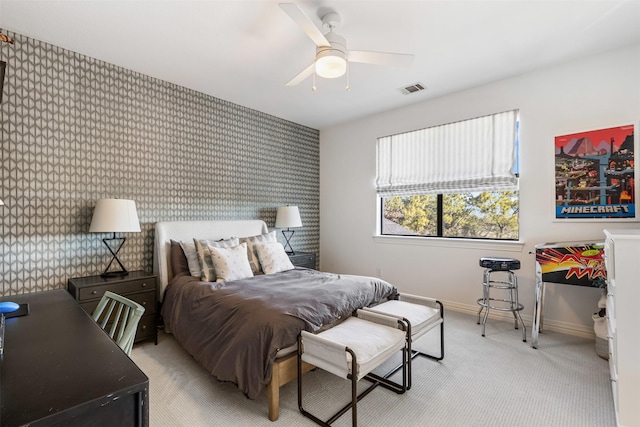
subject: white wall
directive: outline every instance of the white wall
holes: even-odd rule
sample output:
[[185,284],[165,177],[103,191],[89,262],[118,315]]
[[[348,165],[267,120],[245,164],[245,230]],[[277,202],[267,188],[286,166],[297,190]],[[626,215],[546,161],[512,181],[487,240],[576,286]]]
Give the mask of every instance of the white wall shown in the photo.
[[[520,297],[525,306],[523,317],[530,322],[533,310],[535,267],[533,251],[535,244],[558,241],[604,240],[603,228],[640,228],[640,223],[610,223],[594,222],[570,223],[554,221],[554,136],[633,123],[637,126],[640,115],[640,45],[545,69],[326,129],[320,132],[321,231],[320,238],[320,268],[326,271],[379,276],[397,286],[401,292],[413,293],[441,299],[451,309],[476,312],[476,300],[481,294],[482,269],[478,265],[479,257],[493,255],[519,258],[523,264],[519,271]],[[376,238],[375,147],[377,137],[480,116],[515,108],[519,109],[521,122],[520,238],[524,245],[469,245],[437,242],[401,243],[385,243]],[[548,284],[544,310],[544,327],[585,336],[593,333],[592,313],[596,311],[600,290],[584,287]]]

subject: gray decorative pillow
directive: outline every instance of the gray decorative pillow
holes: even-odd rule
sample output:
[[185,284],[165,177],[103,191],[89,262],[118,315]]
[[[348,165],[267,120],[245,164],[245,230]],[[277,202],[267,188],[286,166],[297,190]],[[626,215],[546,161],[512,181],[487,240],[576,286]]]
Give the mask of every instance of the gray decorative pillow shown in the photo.
[[245,242],[233,247],[224,248],[208,246],[211,255],[210,257],[213,265],[216,272],[217,282],[224,282],[253,277],[253,274],[247,258],[247,246]]
[[172,239],[170,241],[170,262],[171,270],[173,277],[189,275],[189,269],[187,259],[181,246],[179,242]]
[[261,243],[256,243],[253,245],[257,252],[261,267],[265,274],[271,274],[284,271],[291,270],[295,268],[289,257],[286,253],[282,244],[278,242],[265,242]]
[[197,251],[194,242],[188,242],[180,241],[179,243],[182,249],[187,260],[190,275],[196,277],[201,277],[201,270],[200,263]]
[[253,246],[253,244],[263,242],[277,242],[276,231],[273,231],[265,234],[248,237],[241,238],[239,239],[240,243],[247,243],[247,254],[250,264],[252,271],[254,275],[262,271],[256,250]]
[[200,276],[201,280],[211,282],[216,281],[216,275],[214,266],[211,260],[211,255],[209,247],[226,248],[236,246],[240,243],[238,238],[232,238],[225,240],[214,241],[203,239],[194,239],[194,243],[198,256],[200,268]]

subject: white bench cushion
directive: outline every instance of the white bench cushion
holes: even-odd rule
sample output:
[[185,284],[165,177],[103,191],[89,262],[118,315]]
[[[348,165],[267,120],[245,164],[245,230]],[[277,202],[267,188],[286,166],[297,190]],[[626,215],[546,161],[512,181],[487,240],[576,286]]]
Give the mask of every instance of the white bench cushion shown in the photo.
[[411,333],[412,339],[417,339],[437,325],[442,323],[442,318],[438,309],[419,304],[406,302],[397,300],[390,300],[371,308],[374,311],[401,318],[406,318],[411,324]]
[[[357,378],[359,380],[386,360],[393,354],[404,347],[406,337],[404,331],[354,317],[351,317],[341,323],[316,335],[320,338],[350,349],[354,351],[358,363]],[[340,361],[329,355],[328,347],[323,349],[321,345],[317,346],[312,344],[312,340],[305,341],[306,334],[303,334],[304,351],[302,355],[302,360],[332,373],[345,377],[345,373],[353,373],[351,355],[345,351],[346,357]]]

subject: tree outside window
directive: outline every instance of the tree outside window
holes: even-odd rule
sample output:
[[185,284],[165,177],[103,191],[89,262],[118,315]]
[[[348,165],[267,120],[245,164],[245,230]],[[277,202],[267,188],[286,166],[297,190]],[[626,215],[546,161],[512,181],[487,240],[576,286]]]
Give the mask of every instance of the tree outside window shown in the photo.
[[419,236],[481,239],[518,240],[518,191],[496,191],[490,192],[435,194],[390,197],[381,199],[383,216],[381,229],[383,235],[415,235]]

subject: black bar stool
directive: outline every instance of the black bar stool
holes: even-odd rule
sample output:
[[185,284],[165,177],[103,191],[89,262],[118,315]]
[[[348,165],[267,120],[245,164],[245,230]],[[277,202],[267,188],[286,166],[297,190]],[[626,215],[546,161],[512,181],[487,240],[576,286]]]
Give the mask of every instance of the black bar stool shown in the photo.
[[[479,265],[484,268],[483,279],[483,296],[476,301],[480,305],[477,322],[479,325],[481,322],[480,318],[483,310],[485,310],[482,320],[482,336],[485,336],[485,327],[490,309],[501,311],[511,311],[514,317],[515,329],[518,329],[518,322],[522,325],[522,330],[523,342],[526,342],[526,328],[519,312],[523,309],[523,305],[518,301],[518,290],[517,277],[513,270],[518,270],[520,267],[520,260],[509,258],[484,257],[480,258]],[[490,293],[491,289],[501,290],[503,298],[492,297]],[[507,276],[501,280],[491,276],[495,273]]]

